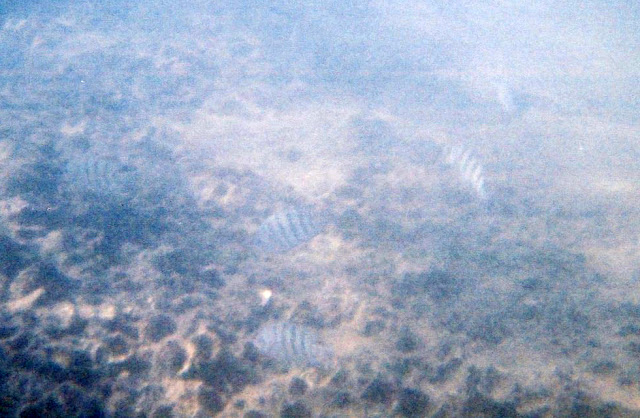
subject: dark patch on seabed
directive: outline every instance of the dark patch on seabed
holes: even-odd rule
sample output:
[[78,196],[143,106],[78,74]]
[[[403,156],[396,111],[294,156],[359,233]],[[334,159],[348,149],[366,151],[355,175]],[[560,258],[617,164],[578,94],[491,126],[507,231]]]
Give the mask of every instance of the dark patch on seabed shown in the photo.
[[[611,278],[596,270],[580,247],[567,244],[567,236],[584,232],[606,217],[606,213],[549,211],[549,201],[528,199],[507,186],[491,184],[478,156],[426,140],[416,154],[394,148],[395,159],[383,154],[400,139],[389,124],[374,117],[354,117],[353,162],[345,184],[329,195],[314,199],[251,168],[203,163],[204,156],[188,158],[179,152],[183,132],[156,125],[164,118],[185,124],[217,94],[230,96],[221,113],[232,118],[249,112],[224,87],[221,65],[247,64],[242,70],[255,75],[253,41],[237,35],[222,53],[213,47],[226,31],[224,18],[195,45],[180,39],[202,19],[188,13],[172,22],[170,40],[157,39],[145,13],[171,14],[143,3],[126,12],[112,6],[68,6],[20,17],[4,16],[0,44],[6,59],[0,71],[0,147],[2,183],[0,233],[0,417],[202,417],[207,416],[268,417],[354,416],[447,417],[603,417],[640,416],[639,410],[596,393],[598,385],[637,397],[640,388],[640,303],[607,301]],[[283,154],[283,164],[306,164],[306,150],[295,148]],[[109,23],[97,16],[105,10],[118,18]]]

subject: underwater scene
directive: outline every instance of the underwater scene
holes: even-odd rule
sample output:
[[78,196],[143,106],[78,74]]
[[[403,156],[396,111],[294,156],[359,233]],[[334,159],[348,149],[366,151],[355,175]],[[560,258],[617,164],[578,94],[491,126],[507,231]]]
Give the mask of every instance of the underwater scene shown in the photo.
[[640,417],[640,4],[630,1],[446,1],[313,0],[257,2],[236,0],[50,1],[0,1],[0,417],[215,417]]

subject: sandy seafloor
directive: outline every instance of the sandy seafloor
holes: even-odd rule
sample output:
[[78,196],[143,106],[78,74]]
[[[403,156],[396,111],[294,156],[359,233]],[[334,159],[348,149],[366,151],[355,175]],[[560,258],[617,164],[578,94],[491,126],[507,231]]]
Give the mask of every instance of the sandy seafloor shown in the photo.
[[[0,117],[3,226],[0,325],[0,416],[116,416],[120,417],[403,416],[640,416],[640,157],[638,119],[621,117],[618,107],[565,107],[543,94],[517,113],[482,95],[469,95],[468,105],[443,110],[438,99],[410,109],[398,104],[400,93],[371,100],[323,78],[288,54],[273,60],[268,38],[239,26],[234,10],[197,3],[197,13],[178,6],[91,7],[83,3],[7,13],[1,19]],[[109,206],[102,200],[72,194],[64,172],[67,162],[87,154],[114,155],[139,169],[145,178],[143,192],[123,204]],[[262,356],[249,344],[262,324],[283,320],[308,325],[337,353],[331,368],[287,367]],[[298,204],[331,214],[332,221],[324,233],[285,254],[268,255],[251,246],[251,236],[269,215]],[[453,143],[473,148],[484,165],[489,201],[477,200],[438,159],[437,150]],[[266,306],[260,296],[266,289],[273,293]],[[261,14],[265,25],[278,25]]]

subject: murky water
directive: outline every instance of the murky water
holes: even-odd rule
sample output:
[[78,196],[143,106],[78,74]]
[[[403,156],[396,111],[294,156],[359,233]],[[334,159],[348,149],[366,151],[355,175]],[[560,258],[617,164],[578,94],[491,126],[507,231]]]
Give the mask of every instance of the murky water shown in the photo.
[[[1,201],[0,415],[123,416],[637,416],[640,397],[640,190],[638,8],[630,4],[468,3],[272,2],[268,6],[201,1],[98,5],[70,2],[47,6],[0,5],[0,117]],[[331,361],[315,367],[315,348],[332,353]],[[268,349],[254,341],[267,331]],[[275,324],[286,324],[285,331],[268,333]]]

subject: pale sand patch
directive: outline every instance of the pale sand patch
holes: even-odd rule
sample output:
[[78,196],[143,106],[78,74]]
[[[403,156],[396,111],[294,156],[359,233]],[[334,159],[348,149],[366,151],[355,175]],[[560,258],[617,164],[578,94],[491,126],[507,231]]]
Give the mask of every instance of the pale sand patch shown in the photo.
[[34,304],[45,292],[45,288],[38,288],[30,293],[18,299],[15,299],[5,304],[7,310],[12,313],[23,312],[27,310],[32,309]]
[[346,177],[357,163],[352,152],[350,120],[357,112],[347,107],[338,107],[332,103],[322,105],[310,105],[281,112],[249,110],[249,115],[224,115],[204,108],[199,111],[191,124],[177,127],[183,136],[183,154],[199,155],[216,160],[220,165],[240,168],[248,168],[274,182],[291,185],[297,192],[309,198],[316,198],[327,194],[346,181]]
[[63,135],[68,136],[72,136],[80,134],[84,132],[86,128],[88,121],[87,117],[74,123],[70,121],[67,121],[61,126],[60,131]]

